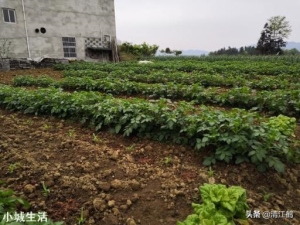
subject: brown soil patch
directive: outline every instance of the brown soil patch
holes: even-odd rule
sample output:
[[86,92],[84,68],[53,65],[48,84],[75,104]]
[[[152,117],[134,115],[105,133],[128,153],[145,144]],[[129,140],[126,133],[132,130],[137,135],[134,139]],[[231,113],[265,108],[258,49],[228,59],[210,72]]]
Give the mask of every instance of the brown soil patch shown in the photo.
[[62,75],[61,71],[56,71],[50,68],[45,68],[43,69],[34,69],[16,70],[12,70],[8,72],[1,72],[0,70],[0,83],[5,84],[12,84],[12,81],[14,77],[21,75],[30,75],[36,77],[38,77],[44,75],[50,76],[55,79],[59,79],[63,78]]

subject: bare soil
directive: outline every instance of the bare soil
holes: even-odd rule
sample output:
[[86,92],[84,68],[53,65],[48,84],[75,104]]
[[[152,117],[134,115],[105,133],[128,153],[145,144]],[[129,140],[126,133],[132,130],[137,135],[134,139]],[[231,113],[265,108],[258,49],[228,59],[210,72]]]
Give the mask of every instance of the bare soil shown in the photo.
[[[31,203],[31,212],[46,211],[49,217],[57,221],[63,221],[67,224],[77,224],[81,208],[83,208],[86,224],[107,225],[122,224],[160,225],[158,224],[175,225],[178,220],[184,220],[192,211],[191,202],[201,202],[198,189],[203,183],[221,183],[229,186],[238,185],[246,189],[250,210],[271,211],[294,211],[294,219],[250,219],[251,224],[269,224],[296,225],[300,224],[300,187],[299,182],[300,176],[299,165],[288,166],[285,173],[280,175],[273,171],[260,174],[252,164],[243,164],[239,165],[218,163],[210,169],[201,165],[207,151],[199,153],[188,147],[156,142],[135,137],[125,138],[121,135],[114,135],[105,131],[97,133],[74,122],[62,120],[50,117],[40,117],[13,112],[0,108],[0,179],[6,182],[3,187],[12,189]],[[14,75],[39,75],[46,74],[57,78],[61,76],[59,72],[48,69],[13,71],[6,73],[0,73],[0,83],[10,84]],[[51,192],[47,195],[43,194],[42,181]]]

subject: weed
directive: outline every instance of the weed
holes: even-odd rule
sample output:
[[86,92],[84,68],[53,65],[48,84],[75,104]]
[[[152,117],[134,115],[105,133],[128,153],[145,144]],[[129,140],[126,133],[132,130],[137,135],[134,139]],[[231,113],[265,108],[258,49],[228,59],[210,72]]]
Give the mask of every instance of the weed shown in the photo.
[[270,193],[264,191],[263,196],[263,200],[266,202],[268,202],[272,196],[274,194]]
[[50,193],[50,189],[47,188],[44,182],[45,181],[41,182],[42,184],[43,191],[43,195],[46,197],[48,197]]
[[11,174],[18,168],[20,164],[18,163],[12,163],[14,164],[10,164],[8,168],[8,172]]
[[27,119],[25,123],[25,124],[30,125],[34,124],[33,123],[33,120],[31,119]]
[[43,128],[44,130],[48,130],[52,127],[51,126],[47,124],[43,124]]
[[165,157],[164,160],[164,164],[167,165],[168,165],[172,162],[172,158],[170,157]]
[[80,217],[78,219],[78,225],[83,225],[86,219],[84,217],[84,210],[83,212],[84,208],[82,207],[80,211]]
[[210,165],[208,172],[208,176],[211,177],[213,177],[214,173],[213,169],[212,169]]
[[98,143],[103,141],[99,138],[98,138],[97,134],[93,133],[93,142]]
[[134,150],[135,146],[135,144],[130,145],[132,146],[126,147],[126,151],[132,152]]
[[68,134],[68,136],[72,138],[76,136],[75,131],[74,129],[69,129]]

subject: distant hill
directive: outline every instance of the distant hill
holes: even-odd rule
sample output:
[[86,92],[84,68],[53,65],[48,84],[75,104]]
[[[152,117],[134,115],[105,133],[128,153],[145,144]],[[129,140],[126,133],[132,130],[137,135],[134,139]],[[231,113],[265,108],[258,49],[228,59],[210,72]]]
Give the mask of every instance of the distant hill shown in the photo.
[[[208,55],[209,53],[209,51],[199,50],[195,50],[191,49],[189,50],[182,50],[182,56],[195,56]],[[286,48],[284,49],[291,49],[295,48],[299,50],[300,52],[300,42],[288,42]],[[168,56],[168,54],[162,53],[160,53],[159,50],[156,54],[156,56]],[[248,46],[255,46],[253,47],[257,46],[253,44],[251,45]]]
[[286,48],[287,49],[291,49],[295,48],[299,50],[300,52],[300,42],[288,42]]
[[[209,52],[208,51],[200,50],[193,50],[189,49],[191,50],[182,50],[182,54],[179,56],[195,56],[208,55]],[[156,56],[172,56],[172,55],[164,53],[162,53],[159,51],[157,51]]]
[[202,50],[201,50],[183,50],[182,53],[182,55],[187,56],[195,56],[206,55],[210,52]]

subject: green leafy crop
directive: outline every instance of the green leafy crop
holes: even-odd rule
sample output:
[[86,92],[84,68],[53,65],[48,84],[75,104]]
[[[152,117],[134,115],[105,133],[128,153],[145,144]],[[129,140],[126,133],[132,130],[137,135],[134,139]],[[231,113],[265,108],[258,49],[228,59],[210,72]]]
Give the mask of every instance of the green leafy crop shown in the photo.
[[225,185],[217,184],[205,184],[200,187],[200,191],[203,202],[202,204],[197,204],[193,203],[194,213],[188,216],[184,222],[177,222],[177,225],[234,225],[240,223],[244,224],[248,224],[246,217],[246,211],[248,208],[245,189],[238,186],[233,186],[228,189]]
[[[204,165],[210,166],[218,161],[233,162],[237,163],[250,162],[256,165],[259,170],[263,171],[270,167],[279,172],[283,172],[285,162],[292,162],[299,157],[299,149],[294,148],[295,137],[293,133],[296,123],[294,118],[283,116],[267,118],[259,115],[258,113],[237,109],[223,111],[203,106],[196,108],[193,104],[183,101],[174,103],[162,98],[154,103],[143,99],[135,98],[127,99],[115,98],[111,96],[98,94],[94,92],[80,92],[66,93],[59,89],[50,88],[46,89],[28,90],[4,85],[0,85],[0,106],[15,110],[38,115],[50,115],[62,118],[72,118],[98,131],[102,128],[107,128],[116,133],[123,133],[124,136],[137,135],[161,141],[171,141],[178,144],[189,145],[199,150],[210,147],[215,150],[204,160]],[[73,130],[68,135],[73,136]]]

